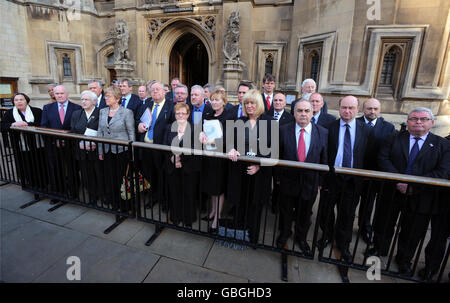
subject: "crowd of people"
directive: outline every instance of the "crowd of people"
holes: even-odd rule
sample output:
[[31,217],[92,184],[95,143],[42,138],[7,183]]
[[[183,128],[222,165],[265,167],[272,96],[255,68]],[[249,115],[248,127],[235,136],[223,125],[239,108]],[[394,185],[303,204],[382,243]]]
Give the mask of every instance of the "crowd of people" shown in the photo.
[[[390,182],[368,181],[356,176],[335,174],[332,169],[326,174],[311,170],[265,166],[239,160],[239,156],[276,157],[264,148],[277,146],[279,159],[341,167],[356,168],[444,179],[450,176],[450,142],[430,132],[435,122],[431,109],[420,107],[408,113],[406,131],[396,131],[393,125],[381,117],[381,103],[373,97],[361,103],[356,96],[345,96],[339,100],[339,117],[328,114],[326,102],[311,78],[302,82],[302,97],[292,102],[290,112],[286,108],[286,95],[275,91],[275,76],[266,73],[262,83],[262,91],[255,89],[252,83],[243,82],[238,85],[238,105],[229,104],[224,87],[210,85],[193,85],[190,89],[176,78],[171,80],[170,87],[156,80],[138,87],[138,95],[134,95],[130,80],[124,79],[104,89],[99,81],[89,81],[88,90],[81,92],[81,106],[69,101],[67,89],[61,85],[47,86],[51,101],[42,110],[29,106],[30,100],[23,92],[14,95],[14,107],[6,112],[2,119],[2,132],[13,126],[39,126],[91,136],[193,148],[199,147],[227,154],[228,159],[164,152],[152,149],[141,149],[134,160],[139,171],[151,184],[152,203],[167,202],[171,222],[189,227],[198,219],[212,221],[210,232],[217,232],[225,202],[232,207],[236,228],[248,230],[250,241],[258,242],[262,208],[267,204],[280,214],[276,247],[285,248],[295,222],[294,241],[305,255],[312,255],[307,238],[316,197],[320,192],[321,215],[318,219],[323,234],[317,245],[322,250],[334,240],[344,262],[351,262],[354,257],[349,250],[356,213],[359,204],[358,222],[362,239],[370,245],[369,255],[385,256],[388,252],[397,220],[401,216],[396,260],[400,273],[410,275],[414,254],[431,221],[431,238],[426,247],[426,266],[418,274],[427,281],[436,274],[443,258],[450,229],[450,209],[443,190],[437,191],[424,186]],[[130,156],[126,146],[81,141],[75,147],[66,145],[56,139],[45,144],[49,182],[55,192],[66,190],[74,198],[80,185],[87,188],[92,204],[100,199],[114,208],[127,211],[130,205],[121,198],[120,189],[123,177],[127,175]],[[204,218],[197,218],[198,194],[210,198],[211,203]],[[64,150],[63,165],[56,160],[55,149]],[[245,127],[229,127],[227,121],[242,121]],[[24,166],[32,161],[32,155],[23,158]],[[234,141],[224,143],[230,132]],[[34,178],[30,182],[36,185],[39,181]],[[66,177],[66,186],[59,182]],[[363,116],[356,118],[361,108]],[[91,176],[88,182],[82,176]]]

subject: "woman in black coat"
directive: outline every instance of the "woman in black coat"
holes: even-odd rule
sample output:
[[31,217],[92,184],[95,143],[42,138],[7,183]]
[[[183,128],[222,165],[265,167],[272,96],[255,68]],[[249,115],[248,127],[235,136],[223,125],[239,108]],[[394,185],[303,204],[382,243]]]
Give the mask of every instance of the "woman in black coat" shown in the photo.
[[[167,153],[167,173],[169,189],[168,195],[168,199],[170,219],[174,225],[178,225],[181,221],[185,227],[192,227],[192,223],[196,221],[195,193],[198,185],[201,159],[197,156],[186,154],[181,154]],[[176,147],[194,148],[194,128],[189,126],[187,121],[190,113],[190,109],[188,105],[184,103],[177,103],[174,107],[176,122],[172,125],[168,125],[165,135],[164,144]]]
[[[76,141],[74,148],[75,159],[78,161],[80,169],[83,186],[88,190],[90,203],[95,204],[97,199],[102,195],[103,191],[101,190],[102,186],[100,164],[98,158],[97,148],[95,142],[82,140],[83,141]],[[73,112],[71,119],[71,132],[78,134],[89,136],[96,136],[99,122],[99,109],[95,106],[97,102],[97,98],[96,94],[88,90],[81,92],[81,103],[82,109]]]
[[14,107],[6,111],[1,120],[1,131],[3,135],[5,146],[13,147],[13,144],[18,143],[18,151],[21,155],[15,154],[16,164],[19,176],[21,176],[26,186],[43,188],[47,186],[46,159],[46,157],[40,136],[29,133],[21,133],[20,140],[11,140],[13,132],[10,132],[11,125],[17,127],[24,126],[40,126],[42,114],[42,110],[38,108],[29,106],[30,99],[25,93],[16,93],[13,97]]
[[[218,221],[221,217],[222,210],[225,197],[226,188],[227,184],[228,160],[224,159],[204,156],[202,160],[202,185],[201,183],[202,192],[212,197],[211,198],[211,204],[210,213],[202,220],[213,220],[209,232],[216,232]],[[222,138],[213,140],[207,136],[205,132],[200,133],[200,140],[205,146],[206,151],[209,146],[215,146],[214,152],[225,152],[226,124],[226,120],[232,120],[232,118],[229,111],[225,110],[225,108],[227,101],[226,93],[220,90],[215,90],[210,94],[211,104],[214,114],[204,118],[204,122],[210,120],[217,120],[220,122],[222,133]]]
[[[248,91],[243,97],[243,111],[245,116],[240,118],[245,124],[245,128],[235,128],[235,147],[228,152],[228,156],[233,162],[229,167],[228,181],[227,200],[235,204],[234,222],[235,228],[248,230],[251,243],[258,243],[262,206],[268,202],[271,191],[271,167],[267,166],[261,166],[250,162],[236,161],[240,155],[247,156],[265,157],[270,158],[271,154],[263,154],[261,149],[271,147],[271,142],[270,137],[272,117],[264,114],[264,105],[260,91],[252,89]],[[237,141],[239,137],[244,137],[244,146],[238,146]],[[263,124],[267,124],[265,128]]]

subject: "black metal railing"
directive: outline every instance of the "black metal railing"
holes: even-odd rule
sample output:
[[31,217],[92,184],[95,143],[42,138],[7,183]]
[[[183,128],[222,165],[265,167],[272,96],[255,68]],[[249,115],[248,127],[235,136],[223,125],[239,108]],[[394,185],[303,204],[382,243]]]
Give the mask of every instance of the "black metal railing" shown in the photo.
[[[402,231],[402,220],[407,214],[413,223],[415,213],[409,209],[406,201],[393,210],[388,206],[398,202],[393,186],[398,182],[406,183],[411,187],[430,192],[433,196],[431,209],[439,210],[450,187],[450,182],[446,180],[347,168],[333,168],[323,165],[254,157],[240,157],[236,163],[230,161],[226,154],[179,148],[163,145],[115,140],[63,133],[32,127],[12,127],[12,131],[8,133],[17,166],[17,174],[23,189],[38,195],[61,201],[56,207],[72,203],[110,213],[116,216],[116,223],[104,232],[109,232],[126,218],[134,218],[156,225],[156,231],[145,244],[149,245],[166,227],[216,239],[222,245],[239,249],[256,248],[279,252],[282,260],[282,279],[287,281],[287,256],[291,255],[312,260],[317,256],[320,262],[336,264],[339,268],[343,281],[348,281],[348,268],[368,271],[372,266],[368,262],[372,246],[362,241],[362,226],[355,219],[357,212],[361,221],[367,219],[379,235],[385,236],[385,252],[377,255],[381,274],[413,281],[421,281],[417,276],[417,269],[424,261],[424,249],[430,240],[441,228],[433,222],[438,222],[440,213],[433,212],[421,218],[426,226],[419,231],[419,239],[415,238],[409,252],[413,251],[413,256],[408,256],[412,262],[412,271],[406,274],[399,271],[395,259],[399,239],[404,242],[407,238]],[[268,194],[259,195],[268,188],[258,187],[258,182],[250,180],[242,188],[243,195],[238,203],[225,198],[221,217],[213,227],[214,220],[201,220],[213,213],[218,217],[220,206],[218,197],[209,202],[201,178],[201,170],[194,167],[206,159],[221,159],[226,170],[237,164],[259,164],[268,174],[274,167],[313,172],[323,175],[325,181],[318,197],[311,198],[312,211],[311,222],[305,241],[312,248],[309,253],[299,246],[295,231],[283,246],[276,242],[280,232],[280,210],[272,208]],[[175,161],[171,159],[175,151],[189,157],[193,165],[182,170],[177,170]],[[445,255],[441,256],[439,270],[433,281],[440,281],[447,267],[449,250],[448,246]],[[99,160],[98,150],[115,152],[104,153],[103,160]],[[329,238],[328,246],[318,240],[325,236]],[[393,212],[394,218],[389,219],[385,209]],[[389,228],[384,226],[384,221],[390,222]],[[292,208],[299,209],[302,205],[296,204]],[[427,228],[430,220],[434,229]],[[405,195],[406,199],[413,199],[412,195]],[[215,170],[215,166],[203,168]],[[376,193],[369,196],[363,192]],[[343,253],[348,248],[348,254]]]

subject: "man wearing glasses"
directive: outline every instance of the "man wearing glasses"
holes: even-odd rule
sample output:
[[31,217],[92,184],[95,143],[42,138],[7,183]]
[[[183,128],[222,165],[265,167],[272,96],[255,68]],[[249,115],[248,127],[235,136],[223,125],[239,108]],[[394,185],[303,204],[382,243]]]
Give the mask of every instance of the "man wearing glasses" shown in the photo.
[[[397,252],[395,259],[400,273],[408,276],[412,275],[411,262],[420,241],[426,233],[429,222],[430,215],[434,215],[438,212],[435,191],[432,187],[402,183],[391,184],[386,183],[384,192],[377,204],[374,222],[374,247],[368,252],[372,255],[387,255],[397,219],[400,212],[402,212]],[[407,117],[407,131],[390,135],[386,140],[380,150],[378,160],[380,170],[393,173],[413,175],[426,177],[447,179],[450,168],[450,158],[448,141],[430,132],[434,124],[434,117],[430,109],[422,107],[414,109]]]

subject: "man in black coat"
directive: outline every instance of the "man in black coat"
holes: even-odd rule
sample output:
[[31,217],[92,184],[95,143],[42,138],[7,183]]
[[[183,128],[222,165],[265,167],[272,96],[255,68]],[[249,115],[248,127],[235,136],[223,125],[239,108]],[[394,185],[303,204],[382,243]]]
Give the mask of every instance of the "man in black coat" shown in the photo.
[[[341,167],[358,168],[364,168],[367,151],[371,148],[371,142],[373,142],[373,129],[355,118],[359,110],[359,102],[357,98],[353,96],[347,96],[339,100],[339,107],[340,119],[333,122],[328,126],[328,160],[330,169],[335,166]],[[331,173],[328,176],[328,182],[330,189],[328,202],[324,205],[323,209],[324,221],[322,221],[321,227],[324,232],[324,236],[319,242],[319,247],[324,248],[332,238],[333,233],[334,215],[334,207],[337,203],[337,214],[335,232],[335,238],[337,247],[341,252],[341,256],[344,261],[350,262],[352,258],[349,249],[353,231],[353,222],[355,218],[355,213],[359,200],[359,196],[362,186],[362,179],[355,177],[339,175]]]
[[[400,221],[400,232],[398,240],[397,254],[395,258],[400,273],[408,276],[412,274],[410,264],[420,240],[424,237],[429,223],[430,215],[439,214],[439,202],[437,192],[434,188],[421,185],[410,185],[403,183],[394,184],[385,184],[383,194],[377,204],[374,222],[374,247],[368,252],[372,255],[387,255],[397,219],[400,212],[402,213]],[[447,179],[450,171],[450,153],[448,141],[441,137],[433,134],[430,130],[434,124],[434,118],[430,108],[415,108],[408,116],[407,125],[407,131],[389,136],[383,144],[378,156],[378,165],[381,170],[387,172],[413,175],[426,177]]]
[[[380,116],[381,112],[381,103],[376,99],[372,98],[367,100],[363,104],[363,116],[356,119],[374,128],[373,129],[374,137],[373,147],[369,152],[367,158],[366,168],[370,170],[379,170],[376,159],[385,138],[391,134],[395,133],[395,126],[389,122],[384,120],[384,118]],[[375,198],[380,189],[380,183],[375,180],[369,182],[365,182],[362,193],[359,209],[358,223],[359,223],[361,237],[367,244],[371,243],[372,233],[372,227],[370,221],[373,209]]]
[[267,73],[264,77],[262,83],[263,92],[262,95],[265,111],[266,113],[271,109],[273,105],[273,101],[275,85],[275,77],[271,74]]
[[313,107],[313,114],[312,121],[316,124],[320,125],[326,128],[327,128],[328,124],[336,120],[336,117],[323,111],[324,103],[323,96],[319,93],[314,93],[310,96],[309,101],[312,103]]
[[[152,99],[146,106],[142,106],[137,116],[141,117],[147,109],[151,119],[150,126],[140,120],[136,122],[139,135],[139,141],[144,142],[158,144],[163,144],[166,130],[175,119],[173,109],[173,104],[165,99],[165,93],[163,89],[163,84],[159,82],[155,82],[150,86],[150,91]],[[154,203],[157,201],[166,201],[165,192],[163,188],[165,184],[164,180],[163,153],[150,149],[142,149],[142,161],[141,170],[145,178],[150,181],[151,185],[154,190],[152,190],[152,199]]]
[[94,93],[96,94],[97,98],[96,107],[100,109],[104,108],[107,106],[106,103],[101,82],[97,80],[90,80],[88,84],[88,89]]
[[142,104],[142,102],[138,96],[132,93],[133,88],[128,79],[123,79],[120,83],[119,87],[122,93],[122,101],[121,106],[129,109],[132,110],[135,117],[138,110]]
[[175,95],[175,89],[177,86],[177,85],[181,83],[179,78],[173,78],[170,83],[171,86],[171,90],[165,94],[165,99],[171,103],[175,103],[176,102]]
[[[78,179],[76,173],[77,169],[74,165],[72,150],[68,146],[68,144],[63,144],[58,140],[54,140],[54,137],[45,137],[45,146],[48,157],[48,163],[50,178],[50,183],[53,191],[63,194],[69,192],[72,198],[78,197]],[[60,85],[54,88],[54,93],[56,102],[43,106],[41,125],[43,127],[69,131],[71,128],[71,119],[73,112],[82,108],[78,105],[68,100],[68,92],[64,86]],[[57,154],[61,154],[61,164],[57,166]],[[56,204],[58,200],[52,199],[51,204]]]
[[[230,116],[231,116],[236,120],[243,116],[244,116],[242,107],[243,107],[242,101],[243,97],[248,90],[252,89],[252,84],[251,84],[247,82],[241,82],[238,87],[238,98],[239,104],[238,104],[234,106],[230,109]],[[227,105],[229,104],[228,102]]]
[[[312,208],[316,198],[320,184],[318,172],[310,170],[304,170],[289,168],[279,168],[280,182],[280,190],[281,196],[279,201],[280,217],[280,234],[277,240],[277,247],[282,248],[285,244],[291,233],[291,226],[293,218],[295,218],[295,240],[302,252],[306,255],[310,256],[311,252],[310,248],[306,241],[307,236],[311,221]],[[328,132],[326,129],[311,122],[313,108],[311,102],[303,100],[297,103],[294,112],[295,122],[293,121],[280,127],[280,158],[286,160],[322,164],[327,164],[327,150]]]

